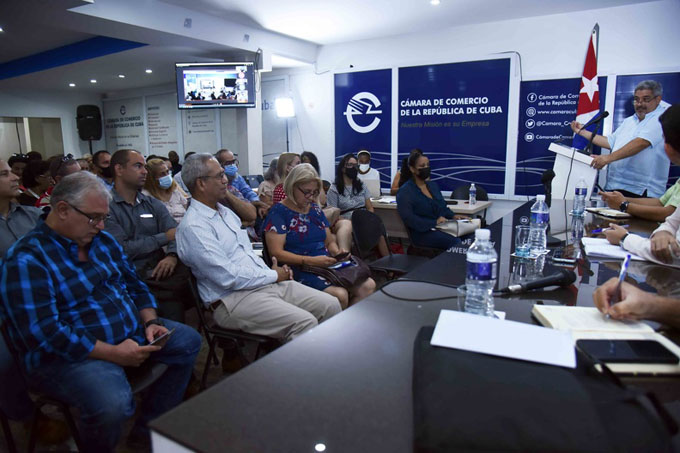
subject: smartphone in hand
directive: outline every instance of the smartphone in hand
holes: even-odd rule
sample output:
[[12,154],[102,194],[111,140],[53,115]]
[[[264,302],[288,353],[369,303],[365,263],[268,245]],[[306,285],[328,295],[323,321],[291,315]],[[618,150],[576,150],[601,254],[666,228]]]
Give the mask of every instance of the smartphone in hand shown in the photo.
[[334,258],[338,261],[343,261],[349,258],[350,257],[350,253],[349,252],[345,252],[334,256],[332,257]]
[[171,329],[173,330],[169,330],[163,334],[157,337],[152,341],[148,344],[151,345],[164,346],[167,341],[171,335],[172,335],[175,330],[175,328]]

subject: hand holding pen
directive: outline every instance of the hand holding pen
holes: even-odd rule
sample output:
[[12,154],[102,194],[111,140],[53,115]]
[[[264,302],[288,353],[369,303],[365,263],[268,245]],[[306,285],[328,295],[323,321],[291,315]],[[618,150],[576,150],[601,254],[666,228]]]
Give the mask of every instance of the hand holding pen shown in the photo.
[[629,225],[622,226],[615,224],[611,223],[609,228],[605,229],[601,231],[609,242],[614,245],[619,245],[624,236],[629,233],[628,232],[625,227]]

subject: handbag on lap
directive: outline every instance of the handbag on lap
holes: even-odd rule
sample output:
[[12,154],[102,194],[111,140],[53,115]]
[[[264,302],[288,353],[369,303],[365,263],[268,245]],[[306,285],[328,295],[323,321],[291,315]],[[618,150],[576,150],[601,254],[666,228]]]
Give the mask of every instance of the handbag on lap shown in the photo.
[[326,279],[334,286],[340,286],[347,289],[354,287],[362,283],[371,276],[370,268],[365,262],[355,255],[351,255],[347,261],[351,261],[350,265],[337,269],[333,269],[317,266],[303,265],[299,267],[302,271],[318,275]]

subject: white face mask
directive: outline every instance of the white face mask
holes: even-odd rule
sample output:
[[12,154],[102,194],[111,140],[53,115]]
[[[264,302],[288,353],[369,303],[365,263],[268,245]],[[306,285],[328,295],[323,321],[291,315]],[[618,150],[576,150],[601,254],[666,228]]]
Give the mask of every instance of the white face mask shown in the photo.
[[360,171],[365,173],[366,172],[370,169],[370,164],[359,164],[359,169]]

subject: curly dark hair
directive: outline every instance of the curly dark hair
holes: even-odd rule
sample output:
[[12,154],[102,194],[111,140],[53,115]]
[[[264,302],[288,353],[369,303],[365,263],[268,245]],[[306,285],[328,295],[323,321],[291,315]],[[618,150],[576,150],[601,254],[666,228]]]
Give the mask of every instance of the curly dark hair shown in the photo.
[[[340,161],[336,167],[335,184],[339,194],[343,194],[345,189],[344,176],[343,170],[345,166],[349,159],[353,158],[357,160],[356,156],[350,152],[344,156]],[[352,182],[352,190],[353,194],[359,194],[363,189],[363,183],[357,176]]]

